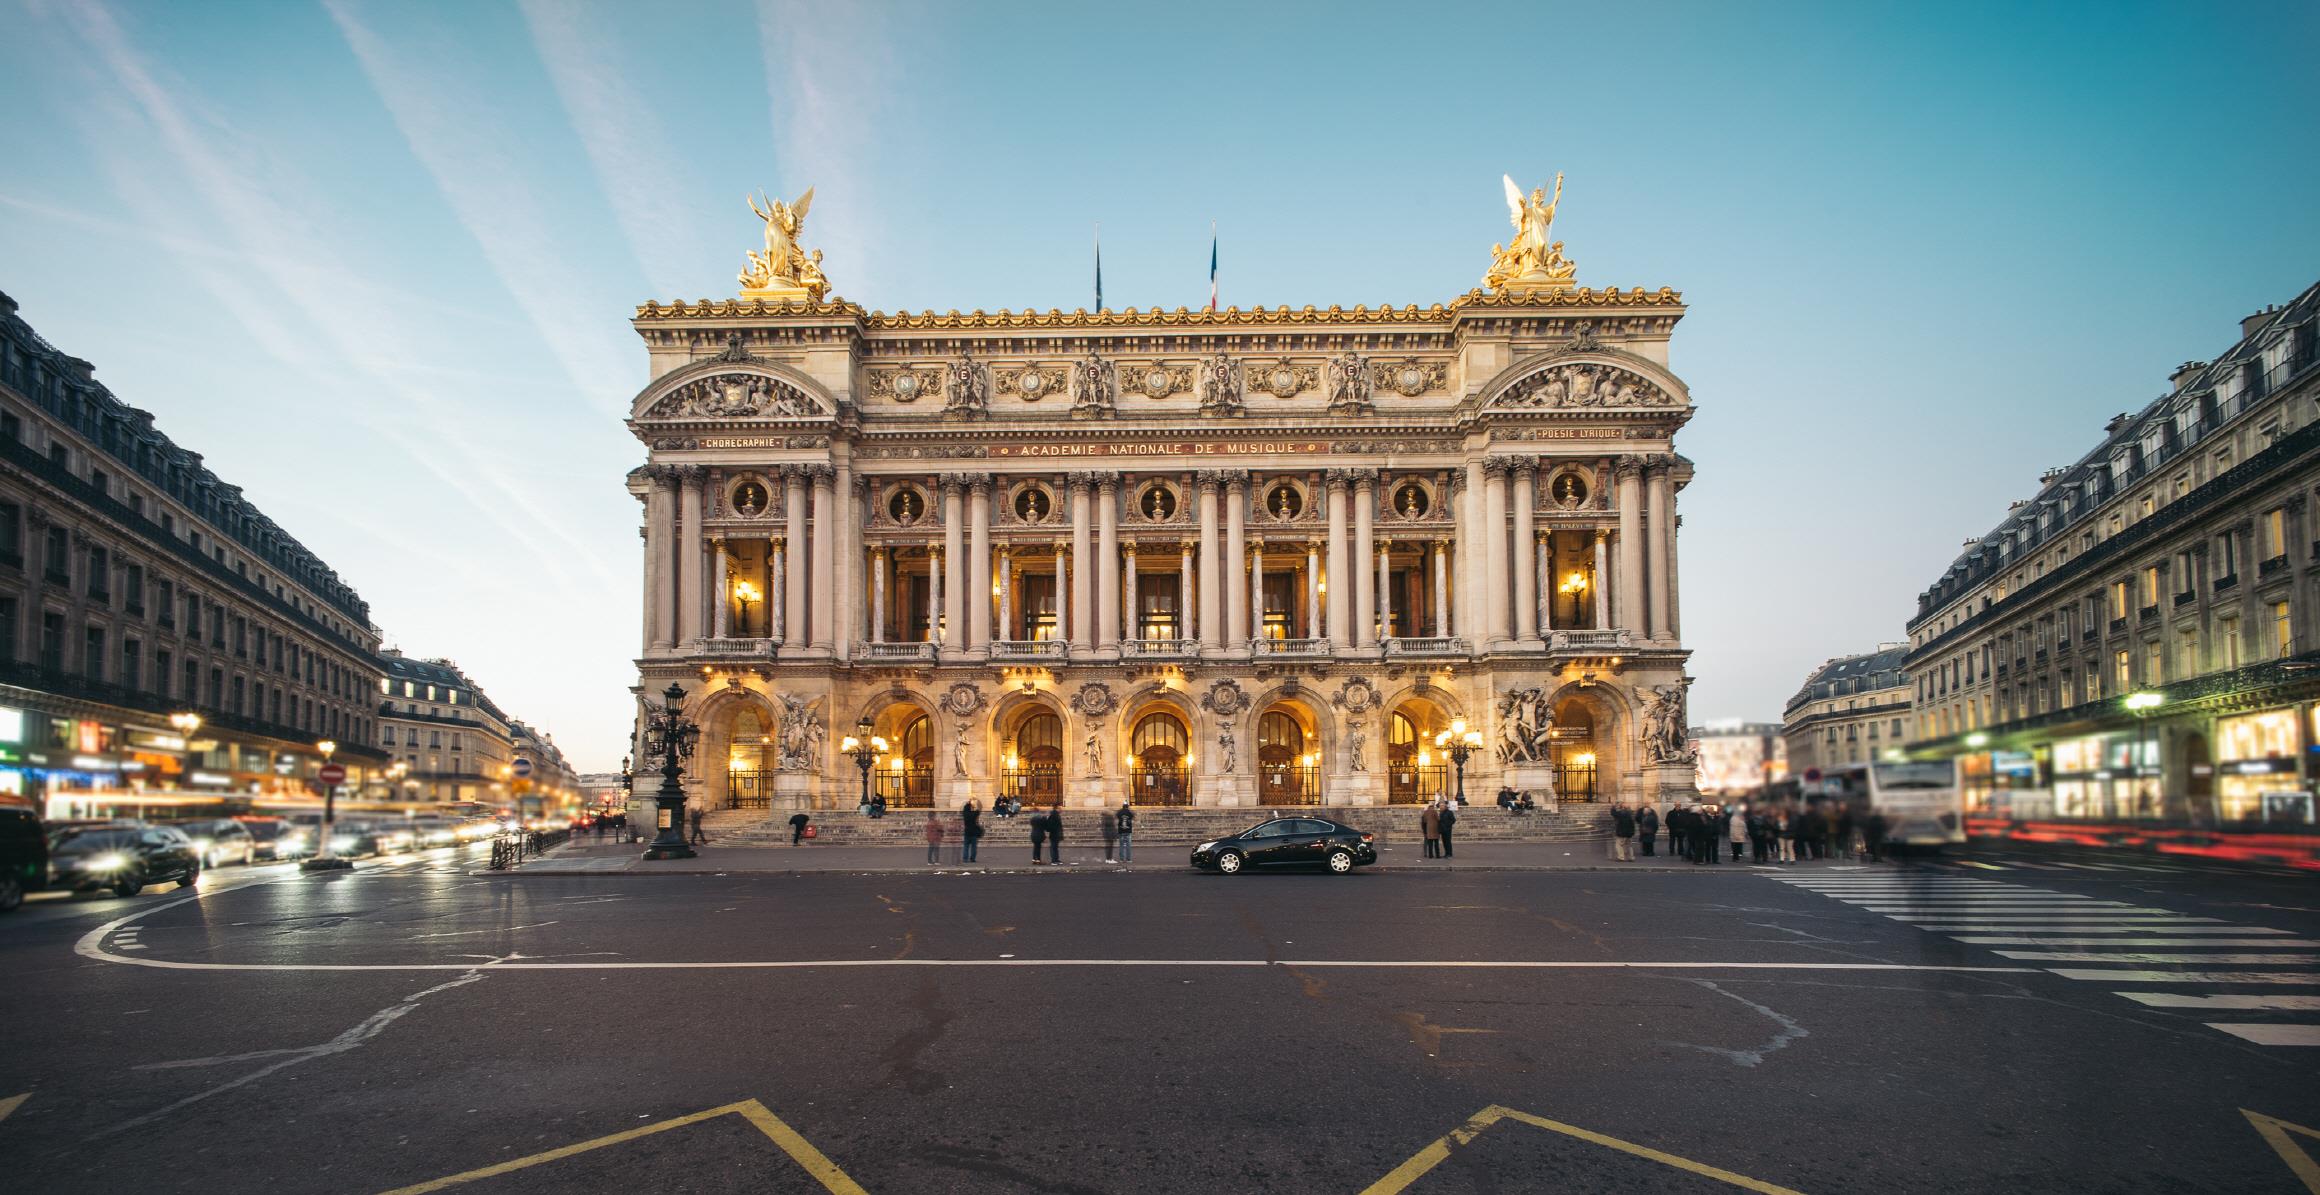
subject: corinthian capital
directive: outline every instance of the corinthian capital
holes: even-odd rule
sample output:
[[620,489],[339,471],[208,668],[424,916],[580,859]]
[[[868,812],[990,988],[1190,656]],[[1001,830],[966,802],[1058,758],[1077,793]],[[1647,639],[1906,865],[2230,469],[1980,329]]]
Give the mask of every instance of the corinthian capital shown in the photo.
[[1613,465],[1614,477],[1623,482],[1639,478],[1643,473],[1645,465],[1645,458],[1633,454],[1617,458]]

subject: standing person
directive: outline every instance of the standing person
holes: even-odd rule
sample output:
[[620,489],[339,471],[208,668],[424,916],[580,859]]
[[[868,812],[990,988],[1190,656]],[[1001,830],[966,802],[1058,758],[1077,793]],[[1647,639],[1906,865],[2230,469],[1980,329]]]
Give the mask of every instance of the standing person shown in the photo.
[[1747,818],[1752,848],[1752,860],[1755,864],[1764,865],[1771,861],[1773,832],[1771,819],[1761,802],[1751,808]]
[[1059,800],[1051,805],[1048,815],[1048,847],[1050,864],[1060,864],[1060,848],[1064,833],[1064,821]]
[[792,847],[800,845],[810,819],[807,813],[801,811],[796,813],[788,820],[792,830]]
[[981,810],[977,802],[971,797],[962,808],[960,816],[961,820],[962,863],[976,863],[978,846],[982,831],[980,824]]
[[1795,863],[1795,822],[1790,809],[1784,805],[1774,816],[1774,831],[1778,848],[1777,862],[1784,863]]
[[1439,824],[1440,808],[1440,799],[1437,798],[1423,806],[1421,814],[1421,826],[1424,843],[1424,858],[1435,858],[1440,856],[1440,828]]
[[1849,858],[1855,854],[1856,819],[1852,805],[1847,802],[1837,808],[1833,821],[1834,849],[1839,858]]
[[1636,826],[1634,815],[1624,804],[1614,804],[1612,811],[1614,838],[1614,861],[1633,861],[1634,837]]
[[1036,865],[1042,863],[1041,853],[1046,837],[1046,825],[1044,815],[1034,813],[1029,822],[1032,862]]
[[1665,825],[1671,856],[1680,859],[1689,859],[1686,838],[1690,814],[1684,804],[1673,804],[1665,817]]
[[1117,861],[1123,864],[1132,862],[1132,843],[1135,818],[1135,812],[1131,803],[1124,799],[1117,813],[1118,842]]
[[1730,847],[1730,861],[1735,862],[1740,860],[1743,849],[1749,838],[1747,817],[1745,812],[1735,807],[1728,806],[1723,816],[1726,834]]
[[1099,816],[1099,829],[1103,842],[1103,863],[1113,863],[1117,839],[1117,819],[1114,813],[1107,811]]
[[608,819],[600,814],[593,819],[594,838],[596,842],[601,843],[605,837]]
[[690,811],[690,823],[691,829],[690,844],[695,845],[704,844],[708,841],[703,826],[705,811],[696,804]]
[[923,831],[927,848],[927,863],[931,865],[939,864],[944,832],[938,813],[930,809],[925,820]]
[[1637,826],[1641,844],[1641,854],[1645,857],[1654,857],[1656,841],[1660,827],[1660,819],[1655,807],[1647,803],[1643,805],[1637,816]]
[[1441,853],[1443,858],[1453,857],[1453,847],[1452,830],[1459,816],[1454,805],[1446,805],[1441,812],[1438,819]]
[[1872,809],[1866,815],[1863,825],[1863,834],[1868,858],[1871,863],[1882,863],[1889,827],[1888,821],[1882,812]]

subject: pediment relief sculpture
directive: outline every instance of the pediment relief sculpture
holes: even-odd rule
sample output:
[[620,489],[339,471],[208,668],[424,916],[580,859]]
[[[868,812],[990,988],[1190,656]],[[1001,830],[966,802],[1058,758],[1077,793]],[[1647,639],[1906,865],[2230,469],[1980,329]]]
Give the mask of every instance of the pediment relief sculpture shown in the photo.
[[1581,361],[1555,365],[1531,374],[1504,391],[1491,405],[1495,407],[1541,408],[1593,408],[1670,407],[1684,405],[1654,382],[1632,370],[1605,363]]
[[828,414],[821,404],[786,383],[764,375],[733,372],[698,378],[673,389],[646,412],[645,418],[739,418],[808,417]]

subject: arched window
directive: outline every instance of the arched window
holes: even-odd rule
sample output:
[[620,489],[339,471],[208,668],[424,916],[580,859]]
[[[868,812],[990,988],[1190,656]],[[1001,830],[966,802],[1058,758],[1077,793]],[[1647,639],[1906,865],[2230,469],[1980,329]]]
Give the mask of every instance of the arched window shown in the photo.
[[1131,802],[1141,805],[1189,806],[1191,788],[1188,782],[1189,738],[1185,724],[1172,712],[1155,709],[1139,718],[1131,732],[1129,789]]
[[1047,805],[1060,798],[1064,750],[1062,721],[1055,713],[1037,709],[1018,722],[1007,760],[1003,787],[1006,794],[1030,805]]
[[1417,749],[1418,730],[1406,715],[1398,711],[1391,715],[1387,748],[1388,763],[1397,764],[1407,762]]
[[900,753],[912,766],[932,767],[934,756],[931,721],[924,713],[915,716],[906,726],[900,738]]
[[1131,752],[1138,761],[1172,766],[1180,762],[1188,747],[1188,735],[1184,725],[1174,714],[1163,711],[1154,711],[1143,716],[1136,724],[1132,733]]

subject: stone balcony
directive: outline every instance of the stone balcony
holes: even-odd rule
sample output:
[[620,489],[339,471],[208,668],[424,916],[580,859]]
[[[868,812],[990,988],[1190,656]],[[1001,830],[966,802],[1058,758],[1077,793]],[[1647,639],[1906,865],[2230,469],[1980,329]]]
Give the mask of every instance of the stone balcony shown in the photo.
[[1633,649],[1636,643],[1630,631],[1624,628],[1609,629],[1579,629],[1550,631],[1546,649],[1555,653],[1569,652],[1574,653]]
[[992,641],[989,645],[989,657],[993,660],[1022,660],[1026,661],[1049,660],[1061,661],[1068,658],[1068,643],[1063,640],[1015,640],[1001,639]]
[[1252,641],[1253,654],[1257,656],[1289,656],[1326,657],[1332,654],[1332,644],[1327,638],[1306,638],[1302,639],[1259,639]]
[[867,661],[880,662],[920,661],[931,662],[937,658],[937,645],[930,641],[907,641],[903,642],[869,642],[858,645],[857,658]]
[[1189,659],[1198,657],[1202,647],[1198,640],[1170,638],[1135,638],[1120,641],[1120,653],[1123,658],[1166,659]]
[[772,654],[772,641],[764,638],[704,638],[693,642],[693,654],[707,656],[730,658],[769,658]]
[[1453,636],[1431,637],[1395,637],[1384,639],[1384,654],[1388,657],[1461,657],[1469,654],[1469,645],[1463,637]]

